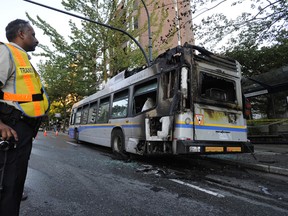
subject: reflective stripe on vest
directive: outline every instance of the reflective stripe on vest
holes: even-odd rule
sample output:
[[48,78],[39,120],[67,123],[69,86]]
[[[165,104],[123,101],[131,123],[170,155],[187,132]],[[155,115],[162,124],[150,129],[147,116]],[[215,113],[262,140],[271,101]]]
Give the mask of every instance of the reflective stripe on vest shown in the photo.
[[44,92],[42,88],[41,90],[41,94],[32,94],[34,95],[28,94],[15,94],[7,92],[4,92],[0,90],[0,99],[8,101],[26,102],[39,101],[43,100],[43,94]]
[[15,73],[14,86],[14,93],[6,92],[0,93],[0,99],[2,94],[3,100],[8,100],[17,102],[19,108],[28,116],[32,117],[36,117],[44,115],[47,110],[48,110],[49,104],[47,96],[44,90],[43,90],[39,75],[35,71],[30,62],[28,58],[27,53],[17,48],[10,44],[6,44],[12,54],[16,69]]

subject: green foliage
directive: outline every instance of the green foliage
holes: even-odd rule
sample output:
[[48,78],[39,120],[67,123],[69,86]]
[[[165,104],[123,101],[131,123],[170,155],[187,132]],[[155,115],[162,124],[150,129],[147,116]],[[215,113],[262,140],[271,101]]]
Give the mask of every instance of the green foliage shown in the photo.
[[[280,68],[288,64],[288,39],[284,38],[277,43],[273,45],[259,48],[255,46],[250,47],[248,46],[246,47],[242,45],[236,47],[231,51],[226,52],[226,55],[233,58],[238,60],[242,66],[242,72],[244,77],[249,77],[272,71],[276,69]],[[263,117],[272,118],[281,118],[287,111],[287,105],[286,101],[287,91],[286,92],[282,92],[250,98],[250,101],[252,105],[254,114],[259,114]]]
[[[273,0],[269,1],[263,0],[236,0],[230,1],[228,7],[244,7],[248,9],[235,19],[230,19],[222,13],[214,13],[202,19],[201,23],[194,26],[197,38],[202,40],[205,47],[212,47],[216,45],[228,36],[230,37],[229,43],[223,45],[223,49],[230,47],[234,47],[234,45],[245,44],[250,44],[250,46],[258,46],[264,43],[273,44],[281,38],[288,38],[288,31],[287,27],[288,15],[287,11],[288,5],[288,0]],[[203,11],[199,14],[194,16],[194,19],[201,14],[203,16],[207,11],[211,12],[220,5],[224,3],[228,4],[228,0],[198,0],[193,6],[193,11],[196,15],[198,10],[206,4],[211,2],[214,6]],[[226,7],[225,11],[230,10]]]
[[[249,77],[272,71],[276,69],[280,68],[288,64],[288,39],[284,38],[275,44],[270,46],[266,46],[259,48],[255,46],[250,47],[248,46],[246,47],[242,45],[236,47],[232,50],[226,52],[226,55],[239,61],[242,66],[242,72],[244,77]],[[272,95],[266,95],[255,97],[250,99],[253,109],[253,113],[259,114],[263,117],[274,118],[279,118],[284,115],[287,110],[286,97],[288,91],[276,93]]]
[[288,64],[288,38],[283,38],[273,45],[260,47],[254,46],[249,46],[249,44],[246,46],[242,45],[236,46],[231,50],[228,51],[224,54],[239,61],[242,66],[242,72],[244,76],[249,77],[253,75],[256,75],[267,72],[273,69],[276,69]]
[[[69,36],[69,42],[61,35],[53,27],[38,16],[35,19],[26,14],[32,24],[43,30],[44,34],[50,38],[51,46],[39,45],[42,51],[36,55],[46,57],[47,60],[38,65],[39,71],[44,82],[51,101],[53,101],[55,106],[61,107],[63,113],[68,113],[74,103],[84,97],[96,92],[103,80],[107,80],[108,76],[112,76],[116,74],[120,71],[129,67],[135,67],[145,64],[145,60],[140,50],[131,46],[127,46],[124,50],[122,45],[131,39],[119,32],[108,29],[100,25],[90,22],[82,20],[80,26],[70,20],[69,24],[71,33]],[[133,35],[138,35],[140,31],[146,31],[143,29],[134,30],[126,23],[131,23],[134,0],[125,1],[124,9],[119,15],[119,6],[115,0],[104,1],[80,0],[63,0],[62,3],[66,10],[78,13],[82,16],[101,23],[108,24],[128,32]],[[53,116],[53,111],[50,115]]]

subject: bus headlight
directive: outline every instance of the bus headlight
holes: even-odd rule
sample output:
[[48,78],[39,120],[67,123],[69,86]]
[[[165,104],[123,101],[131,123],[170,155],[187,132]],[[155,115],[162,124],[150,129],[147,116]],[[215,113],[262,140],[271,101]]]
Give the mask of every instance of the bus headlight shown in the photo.
[[191,121],[191,119],[190,118],[186,118],[185,120],[185,124],[189,125]]
[[234,124],[236,123],[236,114],[232,113],[229,113],[228,116],[228,122]]

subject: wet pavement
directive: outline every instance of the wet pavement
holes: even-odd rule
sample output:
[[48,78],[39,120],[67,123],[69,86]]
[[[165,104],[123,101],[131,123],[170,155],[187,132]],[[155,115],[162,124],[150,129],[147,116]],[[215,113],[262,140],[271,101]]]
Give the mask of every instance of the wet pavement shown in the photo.
[[243,167],[260,171],[288,176],[288,144],[254,144],[254,153],[239,154],[227,155],[216,155],[206,156],[211,160],[215,160],[219,161],[220,159],[223,163],[227,163]]
[[[71,141],[66,134],[49,132],[45,135],[42,133],[38,135],[33,146],[25,188],[29,196],[27,200],[21,203],[21,216],[59,216],[85,216],[104,215],[114,216],[127,215],[151,216],[174,215],[211,215],[215,216],[234,215],[260,215],[288,215],[287,176],[265,174],[244,169],[238,169],[237,165],[262,167],[259,165],[269,166],[272,171],[277,170],[271,166],[285,170],[285,161],[287,157],[287,146],[256,145],[254,158],[251,154],[210,156],[209,160],[218,160],[219,163],[195,159],[177,158],[144,158],[128,161],[115,159],[110,149],[85,143],[77,144]],[[225,163],[234,163],[236,167],[227,165]]]
[[[204,156],[212,160],[229,164],[239,166],[246,168],[274,174],[285,175],[283,176],[288,176],[288,144],[254,144],[254,153],[228,154],[224,154]],[[65,136],[68,134],[61,134]]]

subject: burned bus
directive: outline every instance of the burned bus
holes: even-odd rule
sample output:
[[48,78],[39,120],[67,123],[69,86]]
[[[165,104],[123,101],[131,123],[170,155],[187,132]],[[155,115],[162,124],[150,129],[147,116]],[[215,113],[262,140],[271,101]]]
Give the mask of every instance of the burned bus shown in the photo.
[[161,154],[172,154],[176,155],[187,154],[239,153],[252,152],[253,147],[247,138],[247,130],[246,121],[243,110],[243,99],[241,89],[241,68],[238,62],[229,58],[216,55],[198,46],[186,44],[171,49],[160,55],[154,60],[151,66],[136,70],[121,72],[109,80],[103,89],[73,105],[70,119],[69,136],[77,141],[82,141],[109,147],[115,152],[123,155],[129,153],[142,155]]

